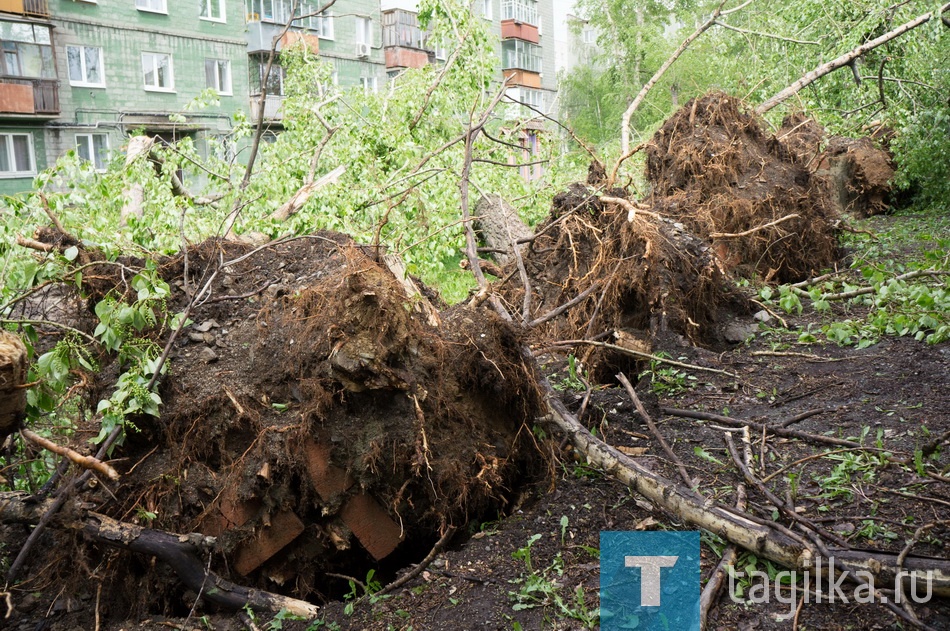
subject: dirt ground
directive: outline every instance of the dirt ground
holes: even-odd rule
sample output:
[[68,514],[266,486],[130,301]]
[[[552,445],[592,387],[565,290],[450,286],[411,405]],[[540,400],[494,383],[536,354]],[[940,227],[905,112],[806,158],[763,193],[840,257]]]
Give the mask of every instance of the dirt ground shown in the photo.
[[[889,338],[862,350],[825,343],[798,346],[797,333],[741,315],[734,324],[745,328],[749,340],[721,353],[686,345],[669,351],[679,361],[735,373],[738,379],[704,371],[645,366],[637,389],[663,434],[706,496],[730,504],[741,479],[723,443],[724,428],[713,421],[697,421],[661,413],[659,407],[701,411],[774,425],[813,413],[788,426],[811,434],[855,439],[912,463],[903,466],[874,459],[879,452],[855,452],[813,442],[751,433],[756,471],[778,496],[794,503],[798,511],[859,549],[900,552],[921,525],[950,519],[950,486],[936,478],[920,476],[912,464],[915,450],[950,429],[950,344],[928,346],[907,338]],[[363,597],[367,575],[352,573],[353,595],[322,602],[322,616],[315,622],[216,613],[200,608],[191,616],[164,617],[148,612],[130,620],[100,619],[98,603],[109,595],[97,594],[94,574],[77,598],[64,601],[51,594],[14,593],[15,610],[0,626],[16,630],[143,629],[574,629],[595,628],[598,599],[598,538],[600,530],[681,530],[689,528],[577,459],[562,445],[555,471],[520,491],[508,513],[482,519],[456,535],[421,575],[387,597]],[[884,606],[862,604],[754,605],[733,602],[723,593],[709,615],[711,629],[903,629]],[[638,461],[672,479],[677,475],[621,388],[596,386],[582,420],[613,446],[643,450]],[[562,355],[548,355],[546,368],[571,410],[579,410],[584,397],[583,366],[570,367]],[[950,529],[938,526],[913,547],[912,555],[947,559]],[[935,629],[950,629],[950,602],[938,599],[914,607],[917,617]],[[703,535],[703,580],[717,564],[723,542]],[[749,510],[760,518],[773,519],[774,506],[752,489]],[[381,563],[370,580],[387,583],[404,571]],[[738,561],[739,568],[769,571],[769,565],[744,552]],[[929,457],[939,471],[950,467],[950,452],[945,445]],[[816,316],[783,316],[791,328],[817,323]],[[877,217],[875,230],[909,220],[905,217]],[[185,610],[194,602],[194,593],[180,593]],[[419,559],[429,550],[421,547],[409,556]]]

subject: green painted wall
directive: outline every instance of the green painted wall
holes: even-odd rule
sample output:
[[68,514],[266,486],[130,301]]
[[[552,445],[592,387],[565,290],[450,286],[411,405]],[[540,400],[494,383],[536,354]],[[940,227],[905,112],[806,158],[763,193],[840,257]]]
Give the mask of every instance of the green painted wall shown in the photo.
[[[200,19],[200,0],[167,0],[168,15],[136,10],[134,0],[101,0],[96,4],[66,0],[51,0],[60,90],[61,116],[48,127],[48,156],[51,161],[75,145],[75,133],[110,133],[110,149],[120,151],[127,131],[139,127],[171,132],[168,114],[182,112],[188,120],[188,129],[200,127],[196,135],[228,133],[231,118],[236,111],[248,111],[247,60],[243,2],[225,0],[225,22]],[[98,47],[103,50],[104,87],[70,86],[66,47],[70,45]],[[223,59],[231,61],[231,95],[220,95],[220,104],[189,112],[183,110],[206,86],[205,59]],[[147,90],[144,85],[141,57],[142,52],[168,53],[172,57],[173,92]]]
[[[337,84],[343,88],[360,85],[360,77],[376,77],[379,90],[384,88],[386,77],[382,45],[381,14],[378,0],[339,0],[330,10],[334,17],[334,39],[320,39],[320,56],[331,61],[337,74]],[[357,17],[370,17],[372,24],[371,50],[368,58],[359,58],[356,53],[356,39]]]

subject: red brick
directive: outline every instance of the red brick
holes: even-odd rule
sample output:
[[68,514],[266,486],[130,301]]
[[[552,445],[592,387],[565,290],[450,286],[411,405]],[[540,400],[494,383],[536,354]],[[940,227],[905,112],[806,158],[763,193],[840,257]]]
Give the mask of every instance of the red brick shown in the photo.
[[363,547],[377,560],[384,558],[392,552],[402,540],[402,530],[375,498],[365,493],[361,493],[350,498],[343,507],[340,514],[341,518],[358,539]]
[[237,488],[231,487],[221,493],[217,509],[211,513],[201,522],[201,533],[217,537],[226,531],[243,525],[260,511],[261,505],[260,501],[256,499],[243,500],[237,499]]
[[245,576],[260,566],[290,543],[304,531],[304,524],[293,512],[286,510],[273,515],[269,526],[260,526],[253,539],[243,542],[233,556],[233,567],[240,575]]
[[306,459],[306,467],[312,484],[317,492],[324,501],[328,501],[340,494],[353,485],[354,481],[346,472],[330,463],[330,449],[324,444],[308,439],[303,445],[304,455]]

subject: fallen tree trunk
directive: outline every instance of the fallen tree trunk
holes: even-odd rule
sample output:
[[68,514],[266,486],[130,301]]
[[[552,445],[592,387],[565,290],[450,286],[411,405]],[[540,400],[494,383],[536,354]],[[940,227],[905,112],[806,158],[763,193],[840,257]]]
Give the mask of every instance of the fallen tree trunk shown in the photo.
[[757,107],[755,111],[760,115],[767,112],[819,78],[851,63],[857,58],[871,50],[903,35],[929,21],[936,15],[941,15],[950,9],[950,3],[946,3],[935,12],[928,12],[880,36],[827,63],[820,65]]
[[[747,550],[789,568],[808,571],[823,575],[828,571],[830,561],[815,551],[812,544],[776,523],[757,520],[695,493],[640,466],[637,462],[592,435],[567,409],[545,379],[541,379],[549,411],[548,421],[567,435],[579,453],[583,454],[590,464],[601,469],[662,509],[697,527],[710,531]],[[894,585],[897,576],[908,578],[913,575],[918,580],[929,582],[933,595],[950,596],[950,560],[930,558],[907,558],[900,564],[898,554],[884,553],[828,547],[831,556],[851,573],[862,572],[873,576],[876,585]]]
[[[228,581],[207,570],[200,557],[201,551],[214,547],[215,539],[196,533],[181,535],[125,523],[97,513],[83,512],[80,517],[69,518],[66,512],[54,522],[58,527],[80,530],[87,539],[113,547],[156,557],[169,565],[186,586],[208,602],[229,610],[240,610],[246,607],[259,611],[264,610],[276,612],[283,610],[298,616],[314,618],[320,609],[311,603],[256,589],[247,588]],[[56,500],[51,498],[41,502],[28,502],[26,493],[0,493],[0,523],[37,523]]]

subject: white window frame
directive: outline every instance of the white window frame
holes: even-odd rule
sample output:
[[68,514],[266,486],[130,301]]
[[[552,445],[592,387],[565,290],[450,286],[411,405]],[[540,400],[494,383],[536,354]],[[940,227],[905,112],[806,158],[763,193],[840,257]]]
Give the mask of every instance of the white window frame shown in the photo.
[[226,9],[225,0],[208,0],[208,8],[212,8],[216,3],[220,17],[205,16],[199,13],[199,19],[201,20],[219,23],[226,23]]
[[23,136],[27,137],[29,150],[28,157],[30,163],[28,171],[19,171],[15,170],[9,171],[0,171],[0,179],[22,178],[36,175],[36,164],[33,133],[0,132],[0,137],[5,137],[7,140],[6,145],[8,153],[8,162],[16,170],[16,160],[13,151],[13,138],[17,136]]
[[485,20],[492,21],[493,19],[493,4],[494,0],[483,0],[482,9],[482,16]]
[[[67,74],[70,86],[81,87],[102,88],[106,88],[104,62],[104,55],[102,47],[79,45],[66,45],[67,67]],[[86,63],[86,49],[93,49],[98,51],[99,61],[99,66],[101,81],[97,83],[87,81],[88,73]],[[74,80],[70,75],[70,70],[68,61],[70,48],[80,49],[80,55],[81,69],[83,80]]]
[[312,24],[315,19],[317,27],[311,30],[321,39],[330,40],[335,40],[333,13],[329,11],[326,11],[310,19]]
[[373,47],[374,32],[373,31],[373,23],[371,18],[364,16],[356,16],[356,25],[355,40],[357,44],[366,44],[369,48]]
[[[167,0],[135,0],[135,8],[140,11],[168,15],[167,6]],[[156,3],[161,5],[161,9],[153,8],[151,5]],[[142,6],[143,3],[147,6]]]
[[[111,149],[109,135],[110,134],[98,132],[89,132],[85,133],[79,133],[75,134],[76,153],[82,157],[79,153],[80,138],[85,139],[88,143],[90,158],[82,158],[93,164],[94,167],[97,172],[105,172],[108,159],[108,153]],[[95,137],[100,136],[105,139],[105,148],[107,155],[102,166],[96,164],[96,160],[97,156],[95,148]]]
[[363,90],[364,94],[373,94],[378,93],[378,78],[375,76],[369,77],[361,76],[359,80],[360,80],[360,84]]
[[222,86],[215,86],[213,85],[205,87],[215,89],[218,95],[225,96],[233,96],[233,78],[231,61],[226,59],[206,58],[205,61],[205,65],[206,79],[207,77],[207,63],[212,62],[216,63],[215,76],[216,83],[220,76],[218,69],[218,64],[224,63],[227,70],[226,85]]
[[[175,85],[173,61],[173,57],[171,53],[145,51],[141,53],[141,69],[143,80],[143,86],[146,91],[164,92],[169,93],[175,92]],[[153,60],[159,56],[163,56],[168,58],[168,86],[164,86],[152,85],[145,83],[146,68],[145,67],[145,55],[152,56]],[[158,80],[158,65],[153,63],[152,69],[156,80]]]

